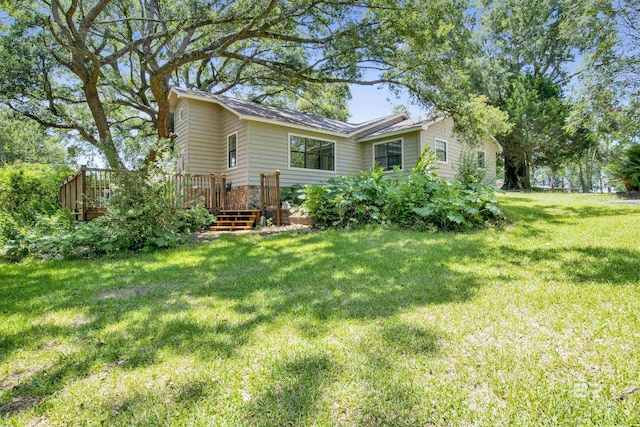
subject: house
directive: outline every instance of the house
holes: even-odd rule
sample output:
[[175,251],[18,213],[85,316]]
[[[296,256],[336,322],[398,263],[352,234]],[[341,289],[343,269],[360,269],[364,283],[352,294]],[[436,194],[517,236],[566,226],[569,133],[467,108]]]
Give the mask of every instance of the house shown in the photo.
[[[390,115],[358,124],[354,124],[213,94],[175,87],[170,92],[169,99],[174,118],[174,128],[177,146],[180,150],[179,169],[192,174],[225,174],[238,209],[259,204],[260,173],[281,170],[280,185],[286,187],[296,184],[320,183],[335,175],[344,175],[372,168],[375,163],[390,171],[397,166],[407,174],[416,164],[423,149],[429,146],[437,156],[437,173],[450,180],[455,174],[463,147],[453,133],[453,119],[440,115],[427,115],[410,118],[404,113]],[[500,146],[488,140],[477,152],[478,165],[486,169],[488,182],[496,182],[496,155]]]

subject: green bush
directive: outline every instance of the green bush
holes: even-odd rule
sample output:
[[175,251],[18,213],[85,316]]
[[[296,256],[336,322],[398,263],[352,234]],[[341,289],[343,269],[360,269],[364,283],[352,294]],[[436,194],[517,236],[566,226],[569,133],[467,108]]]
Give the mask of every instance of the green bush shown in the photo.
[[14,211],[25,207],[30,208],[57,204],[60,184],[72,174],[72,170],[67,166],[58,167],[42,164],[24,164],[5,165],[0,168],[0,210],[7,211]]
[[627,191],[640,191],[640,145],[633,145],[625,151],[616,168],[616,173],[623,182]]
[[289,202],[293,206],[299,206],[302,202],[301,196],[303,191],[303,185],[299,184],[295,184],[290,187],[285,187],[281,188],[280,193],[280,197],[281,201],[285,201]]
[[173,246],[185,240],[190,233],[211,224],[215,219],[206,209],[197,204],[186,209],[181,206],[167,181],[160,172],[150,172],[145,174],[131,173],[124,173],[120,176],[119,185],[109,203],[105,215],[87,224],[74,223],[72,214],[59,206],[54,206],[47,212],[37,212],[33,210],[25,210],[14,213],[5,213],[0,216],[0,241],[6,258],[15,261],[31,255],[41,258],[56,259],[67,257],[82,257],[145,249],[161,248]]
[[302,209],[314,217],[320,227],[345,227],[362,226],[368,224],[391,225],[422,230],[463,230],[484,225],[488,221],[496,221],[504,218],[492,189],[480,183],[474,182],[463,183],[457,182],[453,184],[435,174],[432,166],[434,157],[427,150],[423,155],[418,166],[407,176],[397,173],[393,176],[389,176],[379,169],[348,176],[332,178],[322,185],[307,185],[304,189]]
[[390,181],[385,175],[383,169],[375,169],[370,172],[363,171],[356,175],[344,176],[337,176],[328,180],[324,185],[305,185],[302,197],[302,211],[310,214],[315,217],[318,223],[326,226],[343,227],[355,226],[370,223],[380,223],[384,222],[383,208],[386,200],[386,194]]

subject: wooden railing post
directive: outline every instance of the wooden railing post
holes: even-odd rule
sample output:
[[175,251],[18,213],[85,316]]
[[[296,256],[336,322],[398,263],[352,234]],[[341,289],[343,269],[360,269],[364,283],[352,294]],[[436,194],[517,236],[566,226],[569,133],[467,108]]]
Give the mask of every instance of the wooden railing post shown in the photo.
[[80,217],[82,221],[87,221],[87,203],[85,194],[86,182],[86,165],[82,165],[80,172],[80,188],[79,195],[81,202],[81,208]]
[[221,200],[221,208],[222,210],[226,210],[226,201],[227,197],[226,192],[226,174],[222,174],[221,177],[221,186],[220,190]]
[[276,169],[275,173],[276,201],[276,211],[277,225],[280,226],[281,224],[281,210],[280,189],[280,175],[281,171]]
[[266,215],[265,200],[265,186],[264,182],[265,178],[265,174],[264,173],[260,173],[260,177],[261,195],[261,215],[264,216]]
[[216,179],[214,174],[209,175],[209,186],[210,184],[209,193],[209,204],[207,207],[210,212],[218,213],[216,211]]

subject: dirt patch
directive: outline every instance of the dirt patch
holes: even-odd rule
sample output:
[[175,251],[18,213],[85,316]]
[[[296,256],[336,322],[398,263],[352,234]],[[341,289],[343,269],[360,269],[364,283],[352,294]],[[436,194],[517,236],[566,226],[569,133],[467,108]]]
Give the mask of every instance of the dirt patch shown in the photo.
[[619,204],[636,205],[640,205],[640,199],[621,199],[623,200],[610,201],[609,204]]
[[248,234],[271,235],[290,232],[306,233],[312,231],[312,227],[308,225],[294,224],[289,225],[261,227],[251,230],[229,231],[205,231],[194,233],[190,236],[191,241],[196,242],[210,242],[215,240],[225,234]]
[[98,298],[103,299],[116,299],[125,297],[129,296],[142,295],[148,293],[148,289],[144,288],[140,286],[136,286],[136,287],[128,289],[124,289],[116,291],[103,294]]
[[36,406],[40,403],[40,399],[34,397],[26,396],[17,396],[10,402],[4,405],[0,406],[0,417],[12,412],[18,412],[29,408],[33,406]]

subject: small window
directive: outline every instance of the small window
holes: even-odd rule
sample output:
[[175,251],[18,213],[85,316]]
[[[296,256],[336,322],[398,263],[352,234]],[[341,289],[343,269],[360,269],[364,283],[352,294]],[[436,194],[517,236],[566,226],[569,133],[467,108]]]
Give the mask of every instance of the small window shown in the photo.
[[435,141],[436,153],[436,160],[440,162],[447,162],[447,142],[443,140],[436,139]]
[[294,135],[290,135],[290,167],[308,169],[314,169],[328,171],[335,171],[335,142],[322,140]]
[[186,162],[185,161],[186,154],[184,149],[181,149],[180,152],[178,159],[178,172],[184,172],[186,168],[185,165]]
[[374,166],[377,165],[385,170],[390,170],[396,167],[402,168],[402,140],[396,140],[387,142],[379,143],[373,145],[374,153]]
[[481,169],[485,169],[486,167],[486,153],[483,151],[478,151],[477,154],[477,167]]
[[179,114],[180,120],[184,120],[186,116],[186,111],[187,109],[185,105],[184,105],[182,106],[181,106]]
[[228,169],[231,169],[237,167],[237,132],[228,136],[228,143],[227,147],[228,155]]

